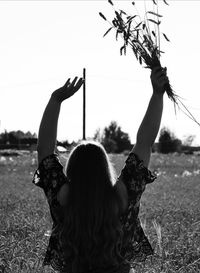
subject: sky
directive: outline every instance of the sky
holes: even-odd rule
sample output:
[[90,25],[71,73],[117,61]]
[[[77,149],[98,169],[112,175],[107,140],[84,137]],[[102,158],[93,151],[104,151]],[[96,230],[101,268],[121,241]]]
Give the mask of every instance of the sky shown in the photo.
[[[120,48],[123,42],[120,38],[116,42],[114,32],[110,32],[104,39],[103,35],[109,27],[108,23],[101,18],[98,13],[102,12],[108,19],[112,19],[114,14],[112,6],[105,0],[96,1],[92,0],[69,1],[0,1],[0,88],[0,132],[15,130],[29,131],[38,133],[40,121],[45,107],[53,91],[62,86],[69,77],[82,76],[83,68],[86,68],[86,137],[93,137],[95,132],[98,128],[102,129],[114,120],[121,126],[122,130],[128,133],[133,144],[135,141],[137,130],[146,111],[152,92],[149,70],[142,67],[136,60],[132,52],[128,51],[126,56],[120,56]],[[200,123],[199,67],[200,59],[200,40],[199,33],[200,19],[199,15],[200,7],[200,1],[194,1],[168,0],[169,6],[165,5],[162,0],[159,0],[159,13],[163,15],[160,31],[166,34],[170,40],[161,39],[161,49],[165,52],[161,58],[162,65],[167,67],[168,76],[175,92],[181,97],[183,102]],[[77,140],[82,138],[82,89],[62,104],[58,126],[58,140]],[[189,135],[196,135],[193,145],[200,145],[199,126],[179,110],[175,113],[173,104],[165,94],[163,115],[161,127],[166,126],[179,138],[183,140]],[[132,15],[136,12],[130,1],[113,1],[115,5]],[[139,13],[142,17],[144,13],[144,0],[135,1]],[[152,10],[152,4],[151,0],[146,0],[147,9]]]

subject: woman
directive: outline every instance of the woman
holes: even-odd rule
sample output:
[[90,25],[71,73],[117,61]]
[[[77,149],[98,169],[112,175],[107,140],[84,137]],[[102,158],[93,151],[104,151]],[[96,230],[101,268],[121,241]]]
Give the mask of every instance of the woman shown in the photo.
[[153,91],[147,110],[137,133],[136,143],[127,159],[119,177],[115,180],[114,170],[104,149],[100,144],[91,142],[83,142],[73,149],[69,157],[64,171],[55,151],[58,119],[61,103],[72,96],[78,91],[84,80],[75,78],[71,83],[69,78],[64,86],[53,92],[45,110],[40,126],[38,141],[38,160],[39,166],[34,175],[33,183],[43,188],[48,201],[53,222],[52,232],[43,265],[50,265],[59,272],[76,273],[126,273],[131,272],[130,261],[144,261],[147,256],[153,254],[152,248],[142,229],[138,216],[140,199],[147,183],[153,182],[156,178],[148,169],[152,146],[159,130],[163,107],[163,96],[168,79],[165,69],[157,67],[151,71],[151,80]]

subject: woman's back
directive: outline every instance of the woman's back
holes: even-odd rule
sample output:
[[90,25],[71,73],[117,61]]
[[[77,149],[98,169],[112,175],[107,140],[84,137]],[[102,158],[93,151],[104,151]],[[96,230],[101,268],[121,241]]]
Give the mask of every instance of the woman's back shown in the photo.
[[[33,182],[44,189],[48,200],[53,221],[53,227],[51,236],[44,263],[45,265],[51,264],[54,269],[65,270],[67,267],[67,272],[89,272],[93,273],[98,272],[128,272],[130,268],[130,264],[126,261],[137,260],[143,260],[148,255],[152,254],[152,249],[141,227],[138,216],[139,208],[139,202],[141,195],[145,188],[146,183],[151,183],[155,178],[143,165],[136,154],[131,153],[127,159],[124,167],[115,184],[110,184],[108,198],[113,197],[113,199],[107,199],[97,191],[92,201],[82,197],[80,193],[86,192],[87,186],[82,184],[80,188],[73,184],[73,180],[76,184],[83,182],[80,173],[74,176],[80,178],[78,182],[72,179],[73,175],[70,176],[72,170],[70,161],[65,175],[63,171],[63,167],[60,163],[57,155],[53,154],[43,160],[35,174]],[[59,202],[57,196],[64,196],[61,189],[66,188],[67,183],[67,201],[63,207]],[[95,203],[94,201],[97,197],[98,193],[104,198]],[[119,207],[115,216],[113,203]],[[75,164],[74,170],[78,171]],[[102,179],[99,180],[102,186]],[[95,204],[98,208],[95,210]],[[82,267],[83,271],[80,271]]]

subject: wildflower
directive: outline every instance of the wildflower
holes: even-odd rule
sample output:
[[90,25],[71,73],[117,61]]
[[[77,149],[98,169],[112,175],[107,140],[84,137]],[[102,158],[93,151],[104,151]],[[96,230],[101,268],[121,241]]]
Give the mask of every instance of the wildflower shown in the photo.
[[183,174],[182,172],[182,177],[191,176],[193,174],[187,170],[184,170]]

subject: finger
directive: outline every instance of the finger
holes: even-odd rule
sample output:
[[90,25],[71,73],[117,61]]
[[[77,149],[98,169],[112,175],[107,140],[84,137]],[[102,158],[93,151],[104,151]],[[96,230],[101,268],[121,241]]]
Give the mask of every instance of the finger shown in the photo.
[[158,73],[156,72],[162,71],[162,67],[161,66],[157,66],[153,68],[152,71],[154,73]]
[[83,77],[82,79],[81,77],[76,84],[75,88],[78,90],[79,90],[79,89],[82,85],[84,81]]
[[164,72],[162,72],[156,76],[157,79],[164,78],[168,78],[167,74]]
[[154,68],[153,67],[151,77],[155,75],[157,76],[155,77],[158,77],[162,74],[160,73],[164,73],[166,76],[167,72],[167,68],[165,67],[163,68],[159,66],[158,66]]
[[70,79],[69,77],[67,81],[64,85],[65,87],[69,85],[70,83]]
[[165,67],[166,68],[162,68],[162,72],[164,76],[165,75],[166,77],[167,73],[167,68]]
[[163,70],[158,70],[155,74],[156,79],[157,78],[160,78],[162,76],[166,76],[167,74],[166,73],[166,69],[161,69]]
[[80,88],[82,85],[84,81],[85,80],[80,79],[79,80],[76,84],[72,90],[73,90],[73,94],[77,92]]
[[169,84],[169,82],[168,78],[163,78],[160,82],[160,83],[163,87],[165,84]]
[[70,83],[70,87],[72,87],[73,88],[75,84],[75,82],[76,82],[78,77],[75,77],[71,84]]
[[160,80],[160,78],[167,76],[163,73],[165,72],[160,71],[162,72],[158,72],[154,77],[155,80]]

